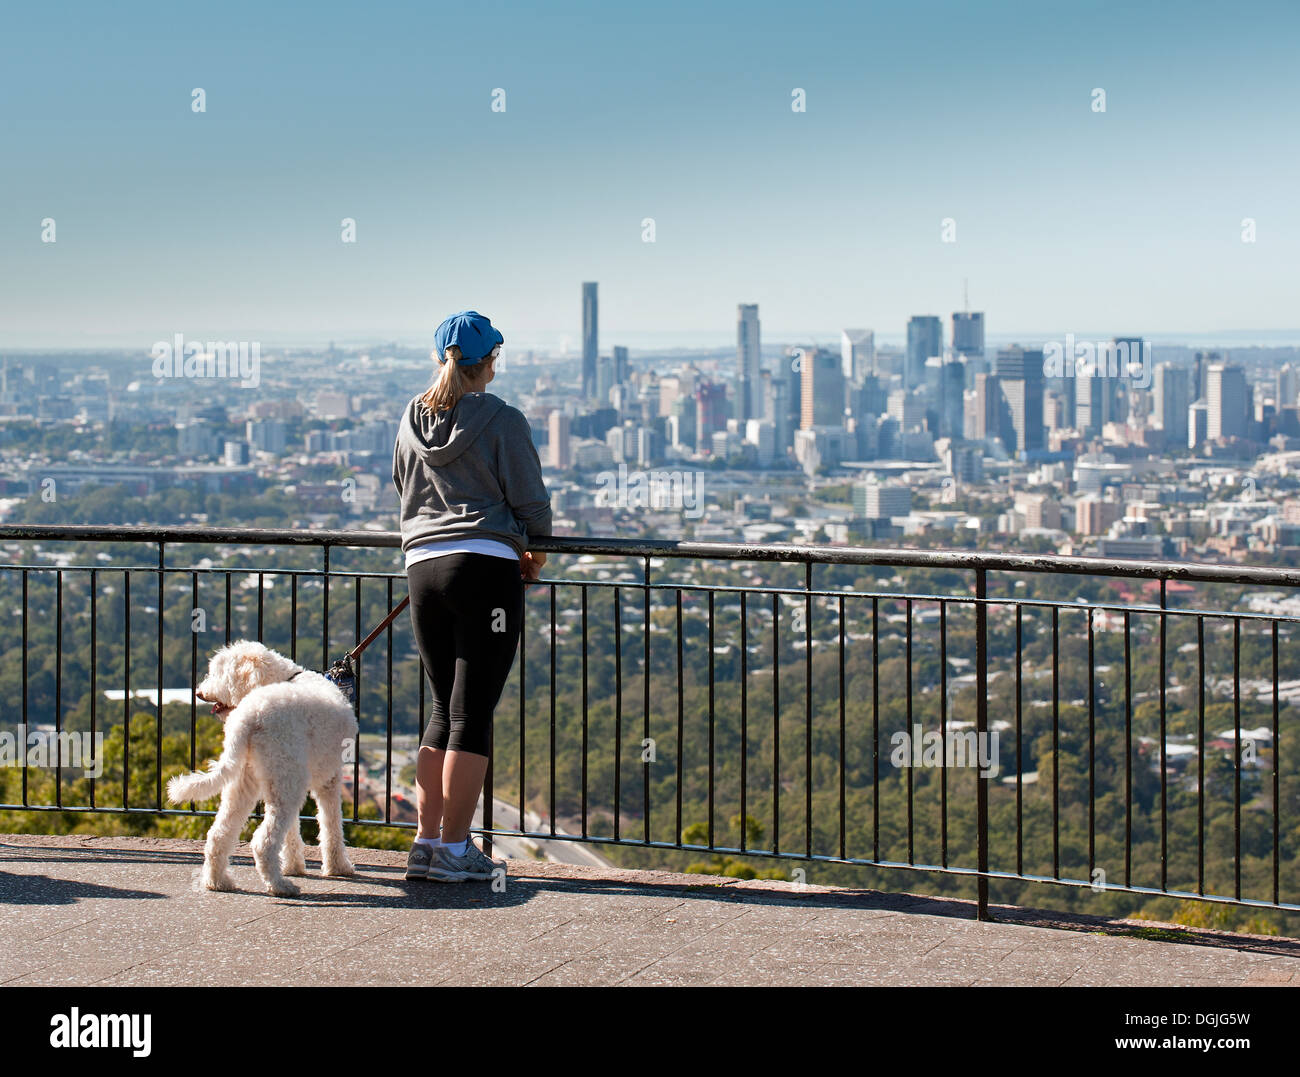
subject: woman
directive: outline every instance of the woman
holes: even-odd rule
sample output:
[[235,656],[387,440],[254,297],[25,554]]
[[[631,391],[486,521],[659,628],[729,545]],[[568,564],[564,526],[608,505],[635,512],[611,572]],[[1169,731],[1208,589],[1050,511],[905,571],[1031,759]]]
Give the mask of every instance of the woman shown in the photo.
[[486,390],[504,338],[483,315],[466,310],[439,325],[433,357],[442,367],[435,384],[409,402],[399,426],[394,452],[393,479],[399,495],[401,543],[405,556],[413,631],[433,688],[430,719],[418,752],[418,831],[408,859],[406,878],[451,881],[490,879],[503,864],[488,858],[470,839],[469,830],[486,773],[493,713],[513,663],[522,625],[524,580],[537,580],[546,555],[528,550],[529,540],[550,535],[551,509],[539,459],[525,415]]

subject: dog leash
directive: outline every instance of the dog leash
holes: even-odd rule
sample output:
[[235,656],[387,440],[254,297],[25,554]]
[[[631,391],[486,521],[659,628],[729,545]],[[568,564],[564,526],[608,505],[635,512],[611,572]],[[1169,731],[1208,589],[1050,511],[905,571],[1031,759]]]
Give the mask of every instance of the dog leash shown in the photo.
[[378,626],[373,629],[367,637],[350,652],[347,657],[355,659],[401,612],[408,605],[410,600],[408,595],[396,606]]
[[356,675],[353,663],[365,649],[409,604],[409,593],[359,644],[334,663],[324,675],[341,690],[350,704],[356,705]]

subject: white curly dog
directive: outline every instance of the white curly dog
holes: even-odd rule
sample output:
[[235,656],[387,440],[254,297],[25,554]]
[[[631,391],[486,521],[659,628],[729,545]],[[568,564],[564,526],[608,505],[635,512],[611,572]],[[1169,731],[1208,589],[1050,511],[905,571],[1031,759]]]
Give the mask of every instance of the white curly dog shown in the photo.
[[167,783],[168,799],[173,803],[207,800],[221,793],[221,804],[206,839],[202,885],[209,890],[228,891],[236,888],[229,872],[229,858],[243,826],[259,799],[265,803],[265,816],[250,842],[256,866],[270,894],[295,896],[300,890],[284,876],[307,874],[298,816],[310,790],[318,806],[323,876],[350,876],[355,873],[344,847],[341,805],[341,784],[344,743],[357,735],[353,709],[342,692],[325,675],[307,670],[260,643],[246,640],[226,644],[211,657],[208,674],[195,692],[225,724],[223,753],[208,771],[175,776]]

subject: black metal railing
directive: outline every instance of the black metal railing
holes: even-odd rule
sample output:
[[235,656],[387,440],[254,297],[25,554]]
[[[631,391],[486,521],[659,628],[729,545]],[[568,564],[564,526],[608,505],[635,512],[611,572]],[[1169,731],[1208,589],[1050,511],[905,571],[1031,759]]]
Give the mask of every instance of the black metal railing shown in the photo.
[[[984,917],[990,880],[1042,883],[1299,911],[1294,861],[1300,770],[1280,745],[1299,718],[1289,696],[1300,684],[1287,644],[1300,618],[1287,604],[1300,572],[1245,567],[943,551],[555,538],[536,545],[556,557],[529,591],[520,655],[498,713],[480,833],[712,855],[971,876]],[[394,532],[0,525],[0,541],[20,554],[0,565],[0,594],[14,626],[5,641],[7,698],[0,731],[43,729],[57,746],[74,731],[120,743],[120,773],[77,780],[60,747],[42,761],[9,759],[20,779],[0,795],[0,810],[197,815],[163,802],[164,771],[197,765],[201,718],[193,692],[206,664],[209,608],[220,613],[224,642],[250,635],[309,663],[298,642],[318,632],[323,670],[394,606],[406,577],[390,567],[400,537]],[[356,695],[362,738],[351,759],[351,822],[393,827],[414,825],[394,778],[395,752],[413,754],[425,717],[425,673],[403,617],[361,659]],[[133,737],[132,679],[154,675],[152,729]],[[152,564],[111,564],[84,549],[150,548]],[[228,563],[170,564],[167,553],[199,544]],[[331,593],[351,587],[352,618],[331,617]],[[123,693],[119,719],[100,705],[106,683]],[[511,802],[518,818],[496,823],[494,799]],[[177,703],[164,701],[164,684],[189,677]],[[1150,602],[1124,591],[1129,581],[1151,588]],[[385,675],[373,689],[369,671],[382,661]],[[131,593],[140,575],[153,587]]]

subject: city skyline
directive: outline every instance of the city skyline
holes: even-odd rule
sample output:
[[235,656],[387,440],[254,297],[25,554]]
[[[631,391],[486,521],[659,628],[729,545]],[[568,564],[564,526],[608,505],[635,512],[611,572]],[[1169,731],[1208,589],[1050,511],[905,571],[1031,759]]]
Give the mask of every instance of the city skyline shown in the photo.
[[[34,10],[13,18],[0,48],[0,100],[14,167],[1,180],[0,279],[8,304],[0,347],[139,346],[174,332],[279,338],[425,340],[447,312],[480,308],[532,347],[581,340],[574,283],[593,279],[605,285],[601,317],[607,338],[719,335],[741,302],[759,303],[769,341],[835,334],[845,325],[873,326],[885,342],[917,311],[959,311],[966,279],[976,308],[996,312],[989,341],[1073,333],[1195,336],[1224,343],[1235,334],[1293,333],[1291,271],[1300,242],[1300,211],[1290,187],[1298,150],[1278,133],[1298,126],[1300,102],[1288,73],[1300,10],[1261,3],[1250,35],[1233,12],[1191,4],[1177,18],[1109,3],[1043,18],[1034,6],[804,7],[794,19],[778,4],[667,5],[654,25],[586,4],[469,12],[402,8],[306,21],[284,11],[247,34],[243,7],[130,19],[84,4],[72,36],[60,14]],[[449,49],[431,74],[421,40],[467,39],[472,30],[485,56]],[[941,63],[956,49],[972,63]]]

